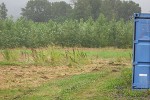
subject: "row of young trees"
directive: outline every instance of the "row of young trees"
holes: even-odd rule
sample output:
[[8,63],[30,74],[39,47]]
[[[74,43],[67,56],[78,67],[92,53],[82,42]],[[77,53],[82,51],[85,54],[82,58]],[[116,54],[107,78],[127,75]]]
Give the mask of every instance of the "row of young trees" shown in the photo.
[[11,20],[13,19],[6,18],[7,14],[7,10],[5,5],[3,2],[0,6],[0,48],[8,48],[23,47],[32,48],[45,47],[51,45],[55,45],[73,47],[73,46],[90,47],[106,47],[111,46],[121,48],[127,48],[132,47],[132,33],[133,27],[132,23],[127,19],[135,12],[140,12],[141,10],[138,4],[131,1],[109,0],[72,0],[74,5],[73,7],[65,2],[58,2],[52,3],[46,0],[30,0],[25,8],[22,9],[22,17],[15,21]]
[[100,16],[96,19],[98,20],[93,20],[92,17],[85,21],[82,18],[80,21],[76,20],[67,20],[64,22],[60,23],[50,20],[47,22],[43,23],[39,23],[31,21],[25,21],[27,20],[21,18],[14,22],[13,20],[9,19],[4,20],[0,20],[0,48],[8,48],[23,47],[32,48],[45,47],[51,45],[55,45],[72,47],[76,46],[83,47],[109,47],[107,46],[122,48],[128,48],[132,46],[132,34],[133,26],[131,21],[118,20],[118,21],[114,19],[110,20],[106,20],[108,19],[102,14],[100,14]]

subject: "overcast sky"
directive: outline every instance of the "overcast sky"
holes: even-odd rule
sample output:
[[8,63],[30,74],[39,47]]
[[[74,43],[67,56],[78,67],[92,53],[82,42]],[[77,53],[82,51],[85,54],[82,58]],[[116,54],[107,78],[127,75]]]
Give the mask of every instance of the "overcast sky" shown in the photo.
[[[8,10],[8,14],[11,15],[15,16],[14,17],[14,18],[19,16],[21,11],[21,8],[24,8],[28,0],[0,0],[0,3],[4,2],[5,3]],[[139,3],[142,8],[142,12],[145,13],[150,13],[150,0],[132,0],[135,1],[137,3]],[[65,2],[70,3],[70,0],[48,0],[52,2],[59,1],[67,1]]]

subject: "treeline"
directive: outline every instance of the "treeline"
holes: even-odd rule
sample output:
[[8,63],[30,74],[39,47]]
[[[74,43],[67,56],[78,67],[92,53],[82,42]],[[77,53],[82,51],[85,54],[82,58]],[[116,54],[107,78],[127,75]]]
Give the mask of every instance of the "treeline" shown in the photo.
[[101,15],[95,20],[91,18],[87,19],[85,22],[82,18],[80,21],[76,20],[67,20],[64,22],[60,23],[50,20],[47,22],[41,23],[30,21],[28,21],[23,18],[21,18],[14,22],[12,19],[0,20],[0,48],[9,48],[24,47],[31,48],[46,47],[50,45],[58,45],[64,47],[76,47],[74,46],[81,47],[109,47],[128,48],[132,46],[132,39],[133,27],[132,22],[128,21],[124,21],[123,19],[119,20],[111,19],[113,20],[107,20],[107,19],[103,14],[99,14]]
[[67,19],[75,19],[77,20],[84,19],[84,21],[88,20],[90,16],[91,17],[95,20],[99,17],[100,13],[103,13],[106,17],[109,21],[110,20],[113,18],[117,20],[119,20],[122,18],[125,20],[129,20],[133,13],[140,13],[141,11],[141,7],[139,7],[139,4],[137,4],[134,2],[130,0],[131,1],[119,0],[71,0],[72,2],[72,4],[67,4],[67,3],[63,1],[59,2],[50,2],[47,0],[29,0],[25,8],[22,8],[22,12],[21,15],[25,18],[31,20],[32,20],[35,22],[46,22],[50,20],[56,21],[59,22],[63,22]]
[[134,12],[141,12],[139,5],[132,1],[110,0],[72,0],[72,5],[68,4],[64,1],[60,2],[50,2],[47,0],[29,0],[25,8],[22,9],[22,17],[15,21],[7,17],[7,10],[5,5],[3,2],[0,6],[0,49],[5,48],[11,48],[22,47],[33,48],[46,47],[50,45],[58,45],[63,47],[67,46],[68,47],[76,47],[74,46],[81,47],[108,47],[127,48],[132,47],[132,41],[133,25],[130,21],[130,16],[132,16]]

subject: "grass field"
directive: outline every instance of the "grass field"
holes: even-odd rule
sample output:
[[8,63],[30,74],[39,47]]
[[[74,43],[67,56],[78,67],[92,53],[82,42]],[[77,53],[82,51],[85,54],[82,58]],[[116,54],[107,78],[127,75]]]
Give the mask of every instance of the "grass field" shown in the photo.
[[90,48],[92,49],[80,48],[70,48],[48,47],[50,48],[32,49],[25,49],[27,48],[19,49],[13,49],[1,50],[0,53],[0,100],[139,100],[143,99],[144,100],[148,100],[149,98],[150,91],[132,91],[131,86],[132,69],[131,60],[131,56],[132,52],[131,49],[122,49],[108,48],[96,49]]

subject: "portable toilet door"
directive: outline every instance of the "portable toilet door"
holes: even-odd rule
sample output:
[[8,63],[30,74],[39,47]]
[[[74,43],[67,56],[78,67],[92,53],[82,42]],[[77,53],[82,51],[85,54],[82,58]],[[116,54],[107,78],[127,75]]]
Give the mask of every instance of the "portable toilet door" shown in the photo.
[[148,14],[136,13],[138,14],[134,14],[134,38],[133,42],[134,40],[133,47],[133,71],[132,88],[135,89],[149,89],[150,87],[150,14]]

